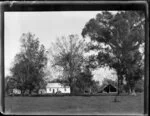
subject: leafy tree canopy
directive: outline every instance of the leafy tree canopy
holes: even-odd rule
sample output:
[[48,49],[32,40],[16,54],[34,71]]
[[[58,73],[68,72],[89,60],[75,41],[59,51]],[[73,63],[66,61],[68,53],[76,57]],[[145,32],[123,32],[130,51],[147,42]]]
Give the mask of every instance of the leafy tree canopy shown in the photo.
[[82,31],[82,36],[85,38],[89,36],[93,43],[88,44],[90,50],[97,50],[98,54],[95,58],[98,62],[100,66],[109,66],[110,68],[114,68],[117,72],[118,78],[122,80],[123,80],[123,76],[124,74],[128,82],[131,80],[137,80],[142,77],[141,76],[143,68],[142,67],[143,64],[142,55],[139,50],[140,46],[144,43],[144,35],[145,29],[144,31],[145,22],[144,13],[140,11],[126,11],[118,12],[118,13],[114,15],[107,11],[102,12],[96,15],[96,18],[90,19],[88,23],[85,26]]
[[[52,46],[49,51],[51,56],[51,65],[52,63],[53,67],[60,68],[62,69],[62,73],[59,79],[60,82],[63,82],[68,83],[71,88],[71,92],[72,94],[75,88],[79,90],[77,91],[84,91],[85,86],[88,86],[91,81],[91,79],[92,75],[88,72],[88,74],[86,74],[84,73],[85,69],[88,64],[88,62],[85,58],[83,54],[84,53],[85,45],[84,41],[80,39],[79,38],[77,35],[71,35],[67,37],[57,38],[56,42],[52,44]],[[82,84],[83,87],[81,87]],[[80,88],[79,86],[80,85]]]
[[44,74],[44,68],[47,62],[47,58],[45,53],[45,49],[43,45],[40,45],[38,38],[35,38],[35,35],[34,35],[30,33],[25,33],[27,34],[23,34],[21,38],[21,50],[15,57],[15,59],[13,67],[11,68],[11,72],[13,76],[17,83],[17,88],[21,89],[23,93],[26,89],[30,90],[30,94],[33,89],[40,87],[42,81],[44,84],[44,78],[43,80]]

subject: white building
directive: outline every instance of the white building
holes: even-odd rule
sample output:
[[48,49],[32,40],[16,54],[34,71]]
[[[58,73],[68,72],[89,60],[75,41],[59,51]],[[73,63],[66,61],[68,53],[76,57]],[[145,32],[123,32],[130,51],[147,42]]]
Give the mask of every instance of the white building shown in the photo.
[[17,89],[13,89],[13,93],[16,94],[21,94],[21,90]]
[[48,83],[46,87],[46,93],[58,93],[56,92],[65,93],[70,93],[70,87],[69,86],[65,86],[59,83]]

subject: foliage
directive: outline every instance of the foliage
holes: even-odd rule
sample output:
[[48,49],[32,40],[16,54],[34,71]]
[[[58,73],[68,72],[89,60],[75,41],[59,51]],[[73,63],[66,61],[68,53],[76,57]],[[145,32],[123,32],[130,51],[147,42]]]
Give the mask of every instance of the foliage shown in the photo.
[[57,38],[56,42],[52,44],[52,46],[49,51],[51,56],[51,62],[53,67],[58,68],[58,67],[62,69],[62,74],[61,78],[69,84],[71,88],[71,92],[72,92],[74,83],[75,82],[75,78],[80,72],[80,68],[84,59],[83,58],[84,42],[82,40],[81,41],[77,35],[71,35],[67,37]]
[[93,43],[91,44],[90,42],[89,46],[89,50],[97,50],[99,55],[95,56],[100,66],[108,66],[115,69],[117,73],[118,79],[118,80],[122,85],[123,77],[124,75],[125,77],[130,86],[130,81],[136,82],[135,81],[140,79],[143,72],[142,63],[143,62],[142,55],[139,50],[140,46],[143,44],[144,40],[144,28],[145,24],[144,13],[142,12],[130,11],[126,11],[118,12],[118,13],[114,15],[107,11],[104,11],[104,12],[97,14],[95,20],[94,18],[89,21],[85,26],[82,32],[83,37],[90,37]]
[[5,79],[5,93],[10,94],[10,93],[13,88],[15,88],[15,86],[16,84],[14,79],[10,76],[6,76]]
[[[141,79],[137,81],[134,86],[135,89],[135,92],[143,92],[144,90],[144,81],[145,80]],[[132,83],[130,82],[132,84],[129,85],[128,86],[128,82],[126,86],[125,84],[123,89],[130,94],[130,88],[131,90],[130,86],[133,86]]]
[[117,83],[118,85],[117,81],[114,81],[110,79],[106,78],[105,77],[102,83],[102,86],[105,85],[111,84],[117,87]]
[[142,79],[138,80],[138,81],[135,86],[135,91],[138,92],[143,92],[144,90],[144,81],[145,80]]
[[91,93],[91,88],[94,84],[94,82],[92,78],[93,76],[91,73],[91,72],[88,67],[85,67],[84,71],[79,74],[76,78],[76,85],[75,83],[76,87],[77,89],[78,87],[78,91],[81,93],[84,93],[86,91],[90,93]]
[[68,84],[71,88],[71,93],[80,93],[85,91],[85,89],[90,88],[93,82],[91,73],[89,69],[85,67],[87,67],[90,63],[89,64],[89,60],[86,59],[83,54],[85,49],[85,44],[83,40],[80,40],[78,36],[76,35],[71,35],[66,38],[67,37],[62,37],[61,39],[57,38],[56,42],[52,44],[52,48],[50,48],[51,62],[53,67],[60,68],[62,69],[62,75],[59,75],[59,79],[56,80],[61,83]]
[[38,38],[35,39],[35,35],[33,35],[30,33],[25,33],[27,34],[23,34],[21,38],[21,49],[20,53],[18,53],[15,57],[15,59],[13,67],[11,68],[11,72],[13,76],[13,77],[17,84],[16,83],[16,88],[20,89],[23,95],[26,89],[27,90],[28,89],[30,93],[35,89],[39,89],[40,85],[43,85],[44,81],[43,76],[44,78],[44,71],[43,71],[46,64],[47,60],[45,52],[45,49],[43,45],[40,45]]

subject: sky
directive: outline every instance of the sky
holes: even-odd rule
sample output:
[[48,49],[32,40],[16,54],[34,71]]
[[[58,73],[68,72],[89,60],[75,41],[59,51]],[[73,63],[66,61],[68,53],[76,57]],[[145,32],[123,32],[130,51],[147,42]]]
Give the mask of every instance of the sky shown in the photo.
[[[39,38],[40,43],[44,45],[47,50],[50,46],[52,41],[53,43],[57,37],[66,36],[70,35],[71,34],[75,34],[79,35],[80,38],[82,38],[81,33],[85,25],[90,19],[95,17],[97,13],[100,13],[100,11],[60,11],[58,12],[5,12],[4,17],[4,40],[5,46],[4,50],[5,58],[5,76],[10,75],[10,71],[9,70],[13,63],[15,55],[20,51],[20,44],[21,46],[20,38],[23,33],[27,33],[30,32]],[[111,72],[115,72],[105,68],[107,69],[98,69],[93,72],[94,76],[94,79],[101,81],[106,77],[111,78],[112,78],[112,76]]]

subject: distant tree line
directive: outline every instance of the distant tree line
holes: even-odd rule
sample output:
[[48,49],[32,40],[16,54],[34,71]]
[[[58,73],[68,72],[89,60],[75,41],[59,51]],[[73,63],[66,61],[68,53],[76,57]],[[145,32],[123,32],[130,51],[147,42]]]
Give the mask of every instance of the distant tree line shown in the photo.
[[[116,14],[112,14],[108,11],[104,11],[104,12],[97,14],[95,18],[90,19],[85,25],[82,31],[83,40],[76,35],[70,35],[66,37],[57,38],[54,44],[52,44],[50,49],[46,52],[44,45],[41,45],[38,39],[33,34],[29,33],[23,34],[21,38],[21,48],[19,53],[15,57],[14,63],[11,69],[10,69],[12,76],[8,76],[5,78],[6,92],[10,89],[16,88],[21,90],[21,94],[24,95],[25,91],[28,90],[30,95],[34,91],[37,93],[40,88],[45,88],[46,86],[45,72],[44,71],[46,67],[48,61],[51,63],[52,68],[61,69],[61,75],[54,81],[69,85],[71,89],[71,94],[82,93],[86,92],[91,93],[97,92],[99,88],[98,86],[99,84],[93,79],[92,70],[98,67],[108,67],[116,70],[118,79],[114,84],[117,84],[119,90],[118,95],[123,89],[131,93],[135,93],[135,89],[138,84],[142,78],[144,74],[144,53],[141,53],[139,49],[143,47],[144,49],[145,33],[145,17],[143,12],[137,11],[121,11]],[[96,50],[99,55],[91,55],[85,58],[84,53],[92,50]],[[87,37],[91,39],[91,42],[87,43],[85,41]],[[127,81],[126,85],[122,83],[124,79]],[[49,61],[47,55],[51,56]]]

